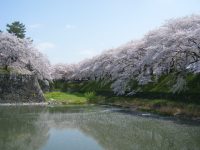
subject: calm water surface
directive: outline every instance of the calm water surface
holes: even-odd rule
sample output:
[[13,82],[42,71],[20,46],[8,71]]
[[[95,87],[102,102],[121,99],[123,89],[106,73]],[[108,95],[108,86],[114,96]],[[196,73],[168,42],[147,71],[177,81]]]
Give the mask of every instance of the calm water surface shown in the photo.
[[178,120],[145,114],[129,112],[130,111],[114,108],[95,106],[71,106],[65,107],[63,106],[57,107],[27,106],[0,106],[0,150],[200,150],[200,124],[197,122]]

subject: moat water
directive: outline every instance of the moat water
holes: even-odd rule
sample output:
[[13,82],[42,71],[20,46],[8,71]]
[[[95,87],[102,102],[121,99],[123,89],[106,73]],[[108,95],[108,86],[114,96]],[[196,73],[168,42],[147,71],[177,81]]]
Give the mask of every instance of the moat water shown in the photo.
[[0,106],[0,150],[200,150],[200,123],[198,122],[173,118],[158,116],[146,113],[133,112],[128,110],[103,106]]

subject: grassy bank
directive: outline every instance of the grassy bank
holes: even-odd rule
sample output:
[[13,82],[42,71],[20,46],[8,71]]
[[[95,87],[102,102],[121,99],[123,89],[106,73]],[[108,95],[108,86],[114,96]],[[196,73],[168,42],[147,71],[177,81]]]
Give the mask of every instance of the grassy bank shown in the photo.
[[55,91],[57,92],[53,92],[45,93],[45,97],[47,101],[48,102],[54,104],[87,104],[92,103],[99,104],[103,104],[121,107],[129,108],[135,110],[151,112],[160,114],[165,115],[175,116],[200,118],[200,105],[192,103],[187,103],[178,101],[174,101],[165,99],[147,99],[128,97],[120,97],[116,96],[108,97],[100,95],[96,95],[92,92],[88,92],[83,94],[79,93],[74,93]]
[[88,100],[83,94],[73,93],[74,94],[70,93],[62,92],[56,91],[58,92],[48,92],[44,94],[45,97],[47,102],[53,103],[66,104],[85,104],[89,101]]
[[[128,108],[157,113],[164,115],[182,116],[195,117],[200,117],[200,74],[191,74],[189,73],[186,77],[187,86],[186,90],[179,93],[175,93],[175,94],[171,91],[171,87],[174,85],[175,79],[178,76],[174,73],[169,74],[161,76],[157,82],[153,82],[146,85],[140,85],[134,80],[129,83],[131,88],[136,90],[138,92],[132,96],[116,96],[113,92],[111,88],[111,82],[86,80],[84,81],[71,81],[59,80],[55,81],[52,87],[52,91],[57,89],[63,92],[53,93],[55,94],[47,93],[46,96],[47,100],[53,99],[59,102],[69,104],[67,103],[82,104],[89,103],[104,104],[113,105],[123,107],[128,107]],[[85,100],[79,101],[79,100],[81,96]]]
[[137,98],[119,97],[110,97],[109,99],[108,97],[106,104],[123,107],[134,109],[142,111],[146,111],[160,114],[164,115],[175,116],[188,117],[192,117],[199,118],[200,116],[200,105],[195,104],[191,103],[186,103],[178,101],[173,101],[165,99],[145,99]]

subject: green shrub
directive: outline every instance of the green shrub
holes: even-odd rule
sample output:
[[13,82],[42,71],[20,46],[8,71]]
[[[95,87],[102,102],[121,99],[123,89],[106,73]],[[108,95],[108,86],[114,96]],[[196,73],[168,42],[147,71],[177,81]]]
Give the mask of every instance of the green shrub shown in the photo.
[[86,98],[86,99],[90,101],[95,100],[96,94],[95,92],[91,91],[92,92],[88,92],[84,93],[84,95]]

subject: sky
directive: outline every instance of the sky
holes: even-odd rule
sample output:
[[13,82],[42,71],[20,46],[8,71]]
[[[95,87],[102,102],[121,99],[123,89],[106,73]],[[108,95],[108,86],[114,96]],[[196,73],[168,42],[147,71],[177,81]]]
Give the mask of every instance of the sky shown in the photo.
[[52,64],[61,63],[76,63],[84,59],[89,58],[101,53],[102,51],[117,47],[132,40],[137,40],[143,37],[147,32],[160,26],[169,19],[186,16],[193,14],[200,14],[200,0],[0,0],[0,30],[6,31],[6,24],[12,23],[14,21],[20,21],[26,25],[26,36],[31,37],[34,41],[34,45],[43,53],[47,56]]

